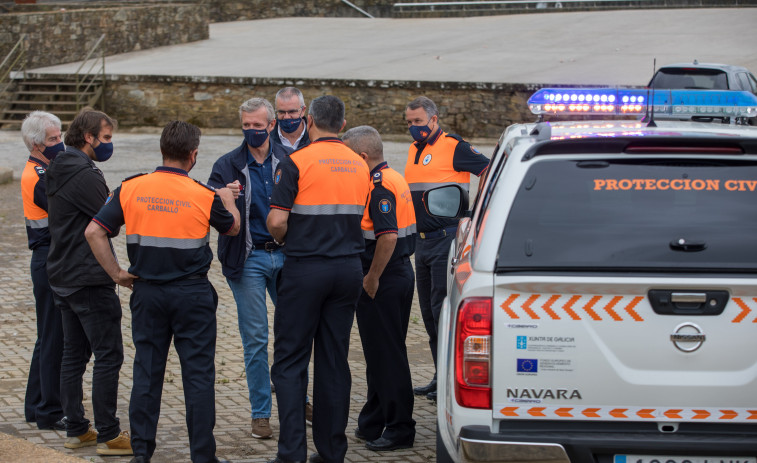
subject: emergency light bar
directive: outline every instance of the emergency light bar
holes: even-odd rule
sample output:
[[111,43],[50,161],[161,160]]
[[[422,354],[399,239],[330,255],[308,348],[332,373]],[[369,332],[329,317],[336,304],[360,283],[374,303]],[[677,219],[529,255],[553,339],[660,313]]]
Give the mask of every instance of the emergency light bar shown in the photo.
[[574,89],[544,88],[533,94],[528,101],[529,109],[536,115],[553,114],[611,115],[615,116],[632,115],[642,116],[647,113],[648,101],[653,99],[655,118],[682,118],[699,117],[736,118],[757,116],[757,96],[745,91],[701,90],[662,90],[607,88],[580,88]]

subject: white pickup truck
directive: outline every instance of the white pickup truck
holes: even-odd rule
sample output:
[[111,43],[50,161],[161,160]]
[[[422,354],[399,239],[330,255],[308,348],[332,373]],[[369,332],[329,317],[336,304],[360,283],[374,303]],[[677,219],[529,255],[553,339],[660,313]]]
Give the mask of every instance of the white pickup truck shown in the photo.
[[[650,97],[645,90],[598,89],[544,89],[529,100],[533,113],[542,116],[569,113],[599,116],[600,120],[512,125],[504,131],[470,212],[465,192],[454,184],[430,190],[424,199],[429,213],[444,217],[463,217],[450,253],[448,291],[439,321],[437,462],[672,463],[757,463],[757,129],[735,124],[757,115],[757,97],[746,92],[660,91]],[[689,114],[713,116],[713,123],[669,121]],[[646,114],[646,120],[618,120],[617,115]],[[652,106],[657,121],[648,122]]]

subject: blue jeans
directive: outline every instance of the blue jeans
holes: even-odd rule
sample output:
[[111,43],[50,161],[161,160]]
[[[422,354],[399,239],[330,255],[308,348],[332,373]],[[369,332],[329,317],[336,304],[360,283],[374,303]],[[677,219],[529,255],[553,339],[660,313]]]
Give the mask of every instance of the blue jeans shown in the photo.
[[268,358],[268,319],[265,293],[267,289],[273,303],[276,304],[276,285],[284,260],[284,254],[280,249],[270,252],[260,249],[254,249],[244,263],[243,276],[238,279],[227,279],[237,305],[239,329],[243,345],[246,374],[252,418],[270,418],[272,402]]

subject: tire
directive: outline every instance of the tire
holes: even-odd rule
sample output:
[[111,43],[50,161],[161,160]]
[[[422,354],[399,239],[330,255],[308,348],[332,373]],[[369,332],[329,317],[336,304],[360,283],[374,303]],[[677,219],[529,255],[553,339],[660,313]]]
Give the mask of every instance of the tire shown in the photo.
[[437,422],[436,443],[436,463],[455,463],[446,448],[443,441],[440,436],[439,427]]

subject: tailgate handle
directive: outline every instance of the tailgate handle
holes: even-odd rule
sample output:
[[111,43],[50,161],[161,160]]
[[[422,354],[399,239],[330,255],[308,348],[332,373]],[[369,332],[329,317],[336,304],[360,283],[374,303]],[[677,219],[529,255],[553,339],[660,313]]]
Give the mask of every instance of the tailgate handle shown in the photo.
[[671,301],[674,303],[705,303],[707,300],[707,293],[677,293],[673,292],[671,296]]
[[729,291],[721,290],[691,291],[681,290],[668,290],[656,289],[648,291],[648,299],[655,313],[662,315],[710,316],[720,315],[724,310],[729,298]]

